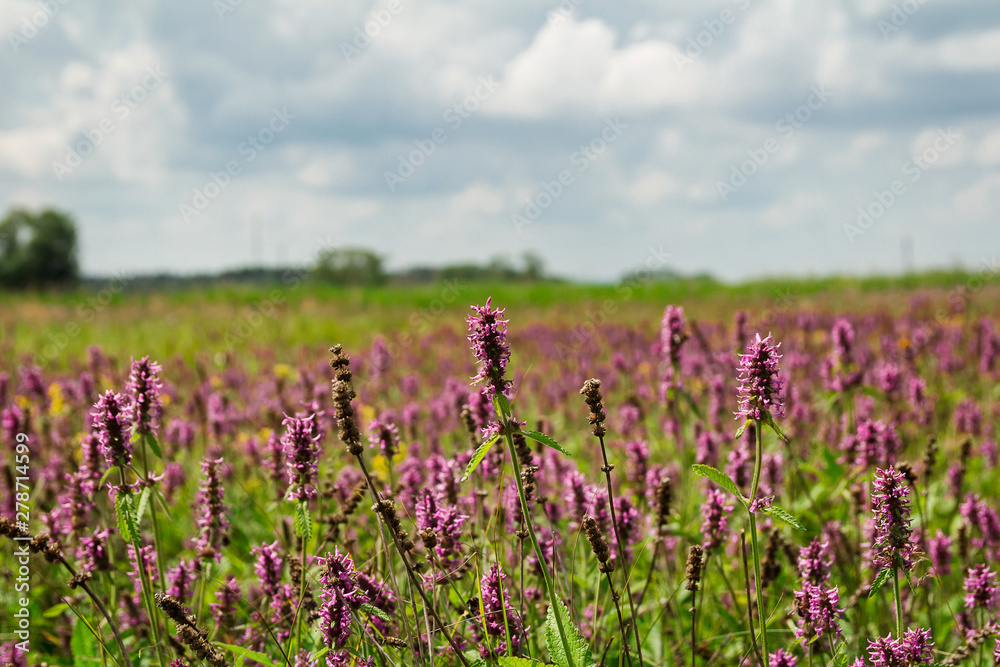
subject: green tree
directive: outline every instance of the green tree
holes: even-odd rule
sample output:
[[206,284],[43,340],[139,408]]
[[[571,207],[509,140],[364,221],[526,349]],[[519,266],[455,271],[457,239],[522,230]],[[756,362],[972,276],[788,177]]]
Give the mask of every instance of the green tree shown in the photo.
[[0,223],[0,286],[13,288],[40,287],[73,284],[79,280],[79,274],[76,224],[69,215],[48,208],[36,214],[24,209],[12,209]]
[[384,284],[388,278],[383,265],[383,258],[370,250],[353,248],[339,248],[324,251],[319,257],[312,276],[317,280],[339,285],[363,285],[367,286]]

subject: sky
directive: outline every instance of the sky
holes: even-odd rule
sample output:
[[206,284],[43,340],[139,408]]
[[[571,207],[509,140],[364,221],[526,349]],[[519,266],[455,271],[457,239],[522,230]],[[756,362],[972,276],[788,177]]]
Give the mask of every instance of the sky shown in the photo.
[[895,273],[912,267],[997,267],[1000,239],[1000,5],[993,0],[863,0],[823,3],[782,0],[717,0],[677,3],[648,0],[465,1],[425,0],[232,0],[100,2],[77,0],[3,0],[0,14],[0,208],[52,206],[73,214],[80,228],[82,269],[89,274],[214,271],[248,265],[308,264],[328,246],[366,247],[381,253],[391,269],[539,253],[552,274],[608,282],[638,267],[709,274],[733,281],[757,276]]

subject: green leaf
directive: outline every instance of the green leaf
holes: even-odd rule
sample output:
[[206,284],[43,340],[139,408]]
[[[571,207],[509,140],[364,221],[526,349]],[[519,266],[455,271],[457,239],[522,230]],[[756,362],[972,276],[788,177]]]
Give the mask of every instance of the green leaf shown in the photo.
[[552,448],[568,456],[573,456],[569,452],[559,445],[557,441],[556,441],[546,434],[540,432],[528,430],[522,430],[521,432],[524,436],[551,448]]
[[490,449],[499,439],[500,435],[496,434],[481,444],[477,449],[469,463],[461,480],[462,482],[466,481],[482,461]]
[[43,617],[47,619],[55,618],[61,615],[68,609],[69,609],[69,605],[65,603],[59,603],[47,609],[43,612]]
[[[589,667],[593,662],[588,643],[581,637],[572,623],[567,609],[562,600],[556,599],[557,605],[549,607],[545,624],[545,636],[546,644],[553,662],[560,667]],[[557,612],[571,653],[567,657],[559,631],[559,624],[555,615]]]
[[102,487],[110,476],[114,472],[119,468],[112,466],[105,472],[99,481],[98,488]]
[[369,614],[377,617],[388,623],[392,621],[391,617],[384,611],[370,604],[366,603],[361,605],[361,610]]
[[546,663],[531,659],[518,657],[502,656],[498,658],[498,660],[500,667],[530,667],[538,665],[546,665]]
[[74,626],[71,641],[71,649],[74,667],[87,667],[100,664],[100,651],[98,647],[98,643],[92,631],[82,619],[78,619]]
[[137,504],[136,517],[137,522],[141,522],[143,517],[148,509],[152,492],[151,487],[144,487],[139,496]]
[[739,439],[743,434],[745,430],[749,425],[753,423],[753,420],[747,419],[742,426],[741,425],[734,435],[734,439]]
[[117,525],[120,532],[125,541],[136,546],[141,546],[142,542],[141,533],[135,519],[135,513],[131,492],[126,489],[121,489],[116,496],[115,502]]
[[734,494],[745,506],[749,500],[740,492],[736,484],[729,475],[713,467],[701,464],[693,464],[692,469],[695,473],[712,481]]
[[774,431],[779,438],[785,442],[789,442],[788,438],[787,438],[776,424],[773,419],[769,412],[765,412],[766,417],[765,421],[768,426]]
[[798,521],[798,519],[780,507],[773,505],[759,509],[763,514],[783,522],[802,532],[806,532],[806,528]]
[[308,543],[312,537],[312,531],[313,525],[311,515],[306,502],[298,502],[297,509],[296,522],[295,526],[297,536],[301,537],[304,543]]
[[893,573],[893,569],[885,566],[878,574],[870,589],[869,598],[872,598],[887,582],[891,577]]
[[164,459],[162,453],[157,441],[156,437],[151,433],[143,436],[144,441],[155,456],[160,459]]
[[255,661],[266,667],[279,667],[279,665],[266,655],[240,646],[221,643],[215,643],[216,646],[228,651],[232,652],[235,657],[245,659],[250,659]]
[[692,396],[688,392],[683,389],[679,389],[680,395],[684,398],[691,408],[697,418],[701,419],[702,416],[699,408]]
[[509,402],[506,396],[501,393],[499,393],[494,396],[493,401],[494,408],[498,417],[499,417],[501,422],[505,421],[511,415],[511,410]]

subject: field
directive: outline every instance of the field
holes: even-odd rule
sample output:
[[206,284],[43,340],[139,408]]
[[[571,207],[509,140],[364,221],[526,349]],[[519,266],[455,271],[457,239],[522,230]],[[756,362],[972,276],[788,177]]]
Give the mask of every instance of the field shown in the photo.
[[0,295],[0,610],[0,665],[457,665],[769,665],[989,665],[1000,661],[1000,524],[995,423],[1000,412],[1000,286],[973,274],[937,273],[902,278],[774,280],[731,286],[705,279],[655,283],[638,276],[615,285],[449,283],[353,290],[318,287],[293,274],[280,285],[141,292],[120,279],[64,294]]

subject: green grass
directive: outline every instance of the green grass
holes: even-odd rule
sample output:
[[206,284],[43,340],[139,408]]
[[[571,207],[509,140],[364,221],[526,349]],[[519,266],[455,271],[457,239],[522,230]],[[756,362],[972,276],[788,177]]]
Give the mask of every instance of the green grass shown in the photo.
[[469,304],[482,303],[491,295],[494,303],[517,313],[521,325],[534,321],[570,322],[571,326],[617,322],[657,327],[665,304],[682,304],[691,319],[724,319],[737,309],[749,310],[754,321],[766,324],[776,314],[804,309],[822,311],[864,305],[895,313],[905,310],[914,290],[926,290],[945,300],[968,302],[979,308],[997,294],[1000,277],[990,276],[985,284],[972,272],[942,271],[899,276],[793,278],[770,278],[729,285],[706,277],[662,282],[643,281],[641,276],[608,285],[558,282],[491,284],[444,281],[430,285],[368,288],[340,288],[294,279],[280,285],[218,284],[210,287],[146,291],[121,289],[121,283],[107,283],[104,288],[50,293],[0,293],[0,350],[10,363],[28,353],[44,366],[59,369],[85,357],[87,347],[98,342],[111,355],[150,354],[161,360],[179,355],[190,362],[200,355],[213,359],[226,352],[249,353],[258,345],[293,351],[306,345],[321,350],[337,341],[354,348],[369,345],[376,334],[407,345],[439,327],[456,328],[467,313]]

